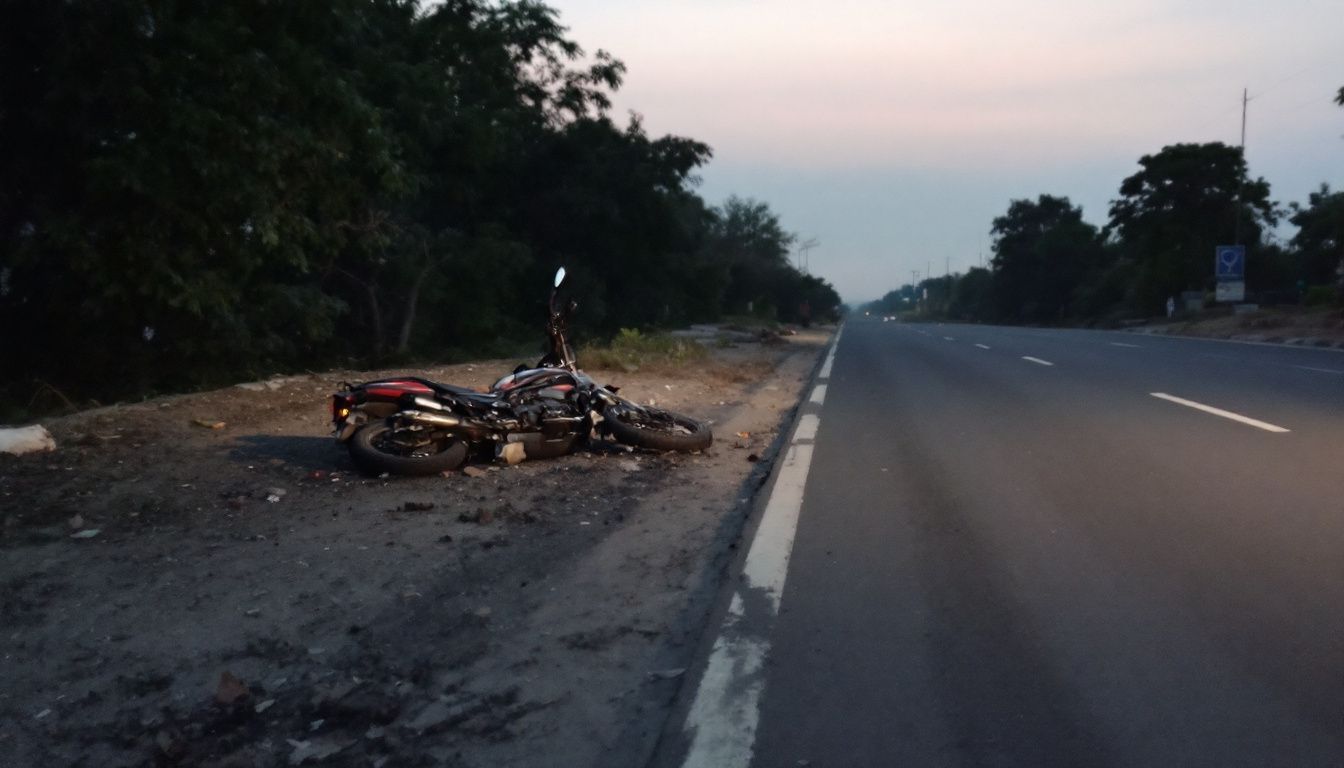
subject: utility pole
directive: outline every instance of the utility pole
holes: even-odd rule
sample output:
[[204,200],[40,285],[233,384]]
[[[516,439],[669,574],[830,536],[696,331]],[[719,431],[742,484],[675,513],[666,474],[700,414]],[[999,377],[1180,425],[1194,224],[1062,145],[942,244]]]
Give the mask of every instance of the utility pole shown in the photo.
[[[1234,245],[1241,245],[1242,211],[1242,198],[1244,191],[1244,181],[1247,170],[1244,166],[1238,180],[1237,192],[1235,197],[1236,213],[1234,228]],[[1245,167],[1245,145],[1248,96],[1248,89],[1244,87],[1242,108],[1241,131],[1239,149],[1242,161]]]
[[798,249],[800,253],[801,271],[807,274],[809,269],[809,255],[811,250],[819,246],[819,242],[815,237],[811,237],[799,244]]

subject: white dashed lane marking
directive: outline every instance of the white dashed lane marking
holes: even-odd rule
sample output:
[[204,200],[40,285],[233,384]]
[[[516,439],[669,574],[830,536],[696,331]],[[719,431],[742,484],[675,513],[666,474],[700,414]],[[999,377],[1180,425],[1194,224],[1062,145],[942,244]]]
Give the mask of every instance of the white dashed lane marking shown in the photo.
[[1289,429],[1245,416],[1229,411],[1164,393],[1154,392],[1151,396],[1224,418],[1244,424],[1273,433],[1288,433]]

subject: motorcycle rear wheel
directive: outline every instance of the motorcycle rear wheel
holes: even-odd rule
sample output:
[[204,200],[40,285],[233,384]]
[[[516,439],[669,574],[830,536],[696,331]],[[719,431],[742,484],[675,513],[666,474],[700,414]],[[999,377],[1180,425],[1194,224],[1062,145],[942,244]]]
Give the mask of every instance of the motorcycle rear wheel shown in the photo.
[[629,445],[656,450],[689,452],[708,448],[712,442],[712,432],[707,424],[678,413],[652,407],[642,407],[637,409],[624,409],[604,414],[604,422],[613,437],[618,441]]
[[350,437],[348,447],[352,458],[358,467],[369,474],[430,475],[458,467],[466,460],[468,446],[464,441],[454,438],[443,438],[435,440],[409,440],[410,429],[396,429],[384,420],[363,425]]

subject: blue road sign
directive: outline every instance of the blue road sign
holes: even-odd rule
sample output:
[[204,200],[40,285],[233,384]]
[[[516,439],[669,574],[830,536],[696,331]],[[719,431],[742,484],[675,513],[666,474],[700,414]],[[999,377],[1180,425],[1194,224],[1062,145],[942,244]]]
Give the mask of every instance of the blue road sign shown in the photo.
[[1245,246],[1239,245],[1224,245],[1216,247],[1215,270],[1215,276],[1218,281],[1239,281],[1244,280],[1245,272]]

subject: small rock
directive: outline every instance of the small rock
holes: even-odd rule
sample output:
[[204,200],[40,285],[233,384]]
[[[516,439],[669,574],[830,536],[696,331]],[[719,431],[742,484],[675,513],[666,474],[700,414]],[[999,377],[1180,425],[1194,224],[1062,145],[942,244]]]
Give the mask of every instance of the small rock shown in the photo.
[[176,761],[185,755],[187,750],[185,741],[178,735],[167,730],[160,730],[155,737],[155,742],[162,754],[171,761]]
[[192,423],[197,426],[213,430],[221,430],[225,428],[226,422],[210,419],[204,419],[196,418]]
[[227,670],[221,673],[215,696],[216,702],[226,706],[251,695],[250,689],[244,682]]
[[28,453],[56,451],[56,443],[50,433],[40,425],[32,425],[27,427],[13,428],[0,428],[0,453],[6,453],[14,455],[23,455]]
[[677,678],[683,675],[687,669],[684,668],[673,668],[675,669],[656,670],[648,672],[646,677],[651,680],[668,680]]
[[275,704],[275,699],[268,699],[258,703],[254,708],[254,712],[258,714],[263,713]]
[[641,466],[637,460],[629,459],[624,459],[617,462],[618,468],[625,472],[636,472],[641,470]]
[[431,703],[413,720],[405,726],[409,730],[422,733],[440,731],[453,726],[484,710],[487,705],[483,702],[459,695]]
[[68,524],[71,529],[77,530],[83,528],[85,524],[85,522],[81,515],[77,514],[68,519]]
[[430,704],[415,717],[406,727],[411,730],[421,732],[428,731],[444,725],[448,720],[451,714],[447,704],[439,700]]
[[480,478],[486,476],[487,472],[483,469],[473,466],[468,466],[463,469],[462,472],[465,476],[473,478]]
[[344,742],[326,738],[318,738],[310,740],[302,741],[291,739],[286,740],[293,749],[288,759],[289,765],[296,766],[310,761],[315,762],[324,760],[342,751],[353,742]]
[[520,443],[507,443],[500,450],[499,457],[511,466],[521,463],[526,458],[525,447]]
[[259,616],[261,612],[259,608],[253,608],[245,611],[244,614],[245,616],[254,618]]

